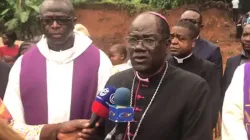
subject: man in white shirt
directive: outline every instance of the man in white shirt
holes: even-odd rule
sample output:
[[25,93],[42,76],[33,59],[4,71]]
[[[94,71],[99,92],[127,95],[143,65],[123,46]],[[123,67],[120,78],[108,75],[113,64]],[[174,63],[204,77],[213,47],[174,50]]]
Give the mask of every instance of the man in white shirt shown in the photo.
[[[15,122],[28,125],[52,124],[78,119],[89,119],[91,115],[91,106],[97,92],[105,86],[106,82],[111,74],[112,65],[108,57],[100,50],[93,45],[91,39],[85,35],[81,33],[73,31],[75,22],[73,3],[67,0],[45,0],[41,5],[40,10],[41,26],[45,36],[29,51],[18,59],[11,70],[4,100],[4,102],[13,118]],[[39,132],[35,138],[39,138],[40,133]]]
[[238,21],[238,14],[239,4],[239,0],[232,0],[233,16],[233,20],[236,24]]

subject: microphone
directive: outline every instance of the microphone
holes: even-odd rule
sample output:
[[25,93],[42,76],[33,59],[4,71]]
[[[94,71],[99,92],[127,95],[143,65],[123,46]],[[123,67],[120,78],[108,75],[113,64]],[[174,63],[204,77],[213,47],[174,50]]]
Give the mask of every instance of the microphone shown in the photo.
[[101,91],[96,97],[92,105],[92,115],[90,119],[90,128],[94,128],[96,123],[102,118],[107,119],[108,119],[109,113],[109,105],[115,104],[114,103],[114,94],[116,90],[116,88],[112,87],[107,87]]
[[114,101],[115,105],[110,105],[109,108],[110,109],[109,116],[109,120],[110,120],[117,123],[116,124],[112,131],[106,136],[105,140],[122,140],[124,137],[125,132],[126,134],[126,130],[127,122],[129,122],[133,121],[134,115],[134,108],[132,107],[130,107],[130,90],[122,87],[117,89],[114,94]]

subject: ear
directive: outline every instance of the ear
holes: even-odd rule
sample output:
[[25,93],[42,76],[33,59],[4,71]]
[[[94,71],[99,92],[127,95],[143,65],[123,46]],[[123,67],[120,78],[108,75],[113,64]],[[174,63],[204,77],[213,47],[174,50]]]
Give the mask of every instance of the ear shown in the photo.
[[201,30],[204,26],[203,24],[200,24],[200,25]]
[[125,58],[124,54],[120,55],[122,57],[119,57],[123,60],[125,60]]

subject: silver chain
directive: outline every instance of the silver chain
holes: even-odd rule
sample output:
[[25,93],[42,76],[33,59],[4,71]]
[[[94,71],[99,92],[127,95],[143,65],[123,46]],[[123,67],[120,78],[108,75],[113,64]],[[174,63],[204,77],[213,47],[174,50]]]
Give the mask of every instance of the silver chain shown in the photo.
[[[168,68],[168,62],[166,62],[166,68],[163,74],[156,90],[155,89],[155,94],[154,92],[153,96],[150,101],[141,118],[139,122],[133,137],[132,136],[132,140],[136,140],[135,139],[140,128],[141,124],[144,119],[145,116],[153,101],[158,91],[165,76]],[[131,91],[130,106],[132,106],[133,100],[133,94],[135,83],[136,75],[133,80]],[[130,122],[128,122],[127,131],[128,140],[130,140]]]

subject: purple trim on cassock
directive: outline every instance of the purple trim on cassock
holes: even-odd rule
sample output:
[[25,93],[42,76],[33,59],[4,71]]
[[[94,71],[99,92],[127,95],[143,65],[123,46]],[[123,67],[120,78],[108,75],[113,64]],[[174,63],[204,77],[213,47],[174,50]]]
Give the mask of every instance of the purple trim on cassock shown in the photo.
[[243,111],[244,117],[244,122],[246,130],[248,135],[248,139],[250,140],[250,120],[247,119],[248,116],[249,118],[250,112],[250,105],[249,107],[250,103],[250,63],[246,63],[244,67],[244,113]]
[[[20,80],[20,90],[21,98],[24,110],[24,115],[26,123],[30,125],[47,124],[48,122],[48,112],[47,93],[47,89],[46,58],[42,55],[37,47],[33,47],[23,56],[21,65]],[[90,118],[91,114],[91,105],[95,98],[98,86],[98,72],[100,64],[100,53],[98,49],[93,45],[91,45],[79,56],[74,60],[73,73],[71,106],[70,115],[70,120],[75,119],[86,119]],[[57,83],[60,84],[60,81]]]

